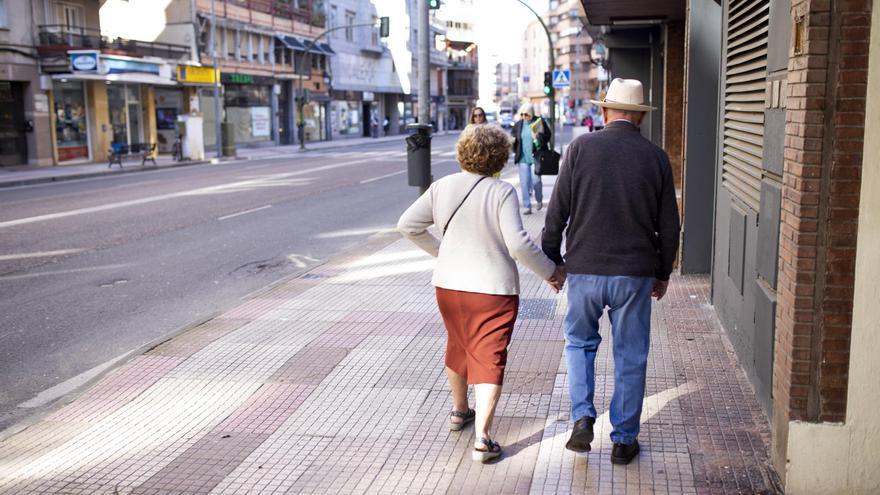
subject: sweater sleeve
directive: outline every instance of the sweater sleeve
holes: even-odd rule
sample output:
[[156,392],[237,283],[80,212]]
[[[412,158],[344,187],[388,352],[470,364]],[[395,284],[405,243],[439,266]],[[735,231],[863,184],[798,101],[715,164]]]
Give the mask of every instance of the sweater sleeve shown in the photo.
[[572,156],[575,152],[575,145],[570,145],[563,157],[556,183],[551,196],[547,209],[541,243],[544,253],[557,264],[563,264],[564,262],[561,254],[562,238],[569,219],[571,199],[571,168]]
[[524,229],[519,212],[519,203],[515,190],[511,187],[507,191],[502,201],[499,216],[499,222],[503,239],[511,256],[540,277],[545,280],[549,279],[554,273],[555,265],[535,244]]
[[660,249],[660,264],[655,275],[657,279],[665,281],[669,279],[679,246],[680,234],[680,221],[672,170],[665,152],[661,152],[663,168],[663,176],[659,207],[656,226]]
[[397,227],[399,232],[404,236],[433,257],[437,257],[439,253],[440,240],[427,230],[435,221],[433,215],[433,199],[434,185],[433,185],[423,194],[403,213],[398,222]]

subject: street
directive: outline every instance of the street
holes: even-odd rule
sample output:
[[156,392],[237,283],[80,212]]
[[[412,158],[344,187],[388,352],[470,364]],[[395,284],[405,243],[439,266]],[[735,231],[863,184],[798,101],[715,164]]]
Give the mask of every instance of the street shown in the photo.
[[[0,190],[0,373],[5,379],[0,394],[0,430],[66,393],[131,352],[169,336],[185,326],[209,318],[246,295],[284,277],[303,272],[378,233],[393,228],[400,213],[416,198],[417,189],[407,186],[405,148],[402,140],[381,144],[214,165],[203,165]],[[436,179],[458,170],[454,155],[454,135],[434,138],[433,173]]]

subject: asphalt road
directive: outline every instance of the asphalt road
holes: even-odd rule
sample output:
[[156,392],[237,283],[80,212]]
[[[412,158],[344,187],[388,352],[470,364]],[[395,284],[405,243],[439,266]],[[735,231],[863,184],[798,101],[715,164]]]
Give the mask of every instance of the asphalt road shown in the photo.
[[[129,353],[233,305],[240,298],[286,276],[305,271],[380,231],[392,229],[401,212],[416,198],[416,190],[407,185],[405,151],[403,141],[269,159],[214,165],[203,165],[0,190],[0,432]],[[459,171],[453,153],[454,135],[434,137],[433,171],[436,178]]]

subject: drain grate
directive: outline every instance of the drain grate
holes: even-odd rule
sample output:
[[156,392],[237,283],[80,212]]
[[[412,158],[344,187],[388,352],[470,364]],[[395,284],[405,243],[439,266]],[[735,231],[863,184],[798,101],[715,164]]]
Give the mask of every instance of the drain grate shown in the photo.
[[521,299],[520,302],[518,319],[552,319],[555,313],[556,305],[556,300],[552,299]]

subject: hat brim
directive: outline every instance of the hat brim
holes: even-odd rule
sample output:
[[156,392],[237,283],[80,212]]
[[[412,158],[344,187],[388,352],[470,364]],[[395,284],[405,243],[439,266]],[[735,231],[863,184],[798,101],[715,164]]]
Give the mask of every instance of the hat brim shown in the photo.
[[589,100],[593,103],[601,107],[621,110],[636,111],[649,112],[657,110],[657,108],[649,106],[643,105],[623,103],[607,101],[593,100]]

